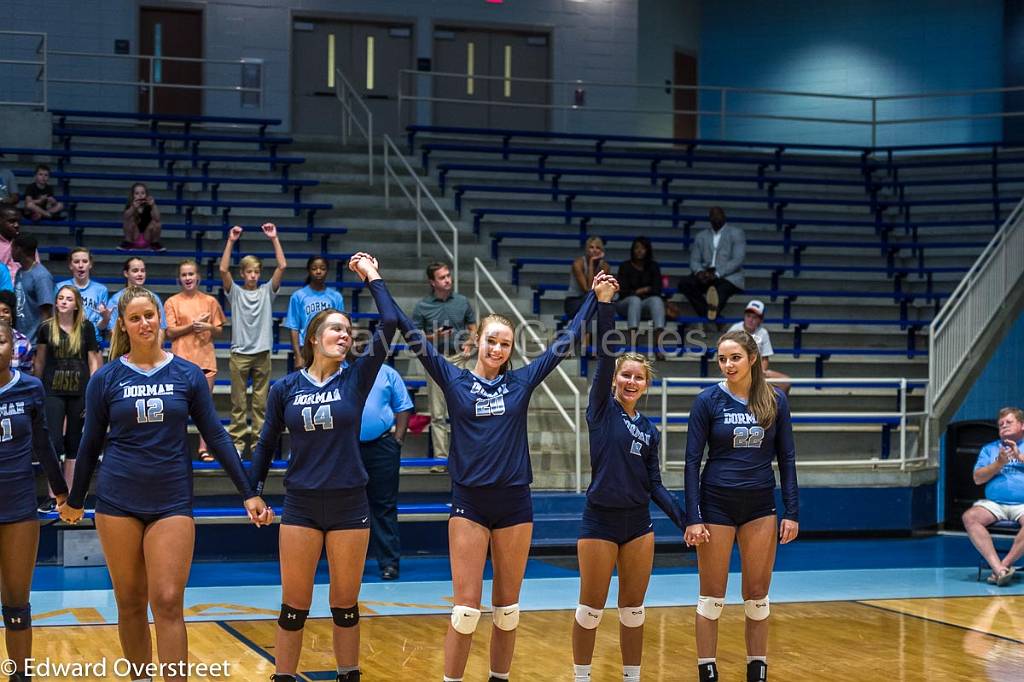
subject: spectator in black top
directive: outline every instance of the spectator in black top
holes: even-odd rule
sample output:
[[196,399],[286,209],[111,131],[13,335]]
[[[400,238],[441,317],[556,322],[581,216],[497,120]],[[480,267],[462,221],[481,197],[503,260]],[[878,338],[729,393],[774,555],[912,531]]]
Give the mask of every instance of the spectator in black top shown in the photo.
[[665,304],[661,296],[662,280],[659,264],[654,260],[650,239],[641,236],[633,240],[631,247],[631,258],[620,265],[616,279],[620,285],[619,298],[616,304],[616,312],[627,318],[631,346],[635,349],[640,319],[645,316],[651,319],[654,327],[654,345],[658,359],[662,359],[660,343],[665,324]]
[[24,216],[35,223],[45,219],[50,220],[59,220],[64,207],[54,196],[53,188],[49,185],[50,175],[50,168],[45,165],[37,165],[35,172],[34,181],[25,189],[24,210]]
[[153,197],[144,183],[136,183],[132,185],[127,204],[123,212],[123,223],[124,239],[119,248],[120,250],[151,249],[157,253],[165,250],[159,241],[161,230],[161,219],[159,210]]
[[[77,454],[84,424],[85,400],[85,389],[90,377],[101,367],[102,362],[94,326],[84,315],[84,305],[80,294],[73,284],[63,285],[56,293],[55,315],[42,323],[38,329],[34,374],[41,379],[46,391],[45,409],[51,443],[58,458],[63,454],[65,481],[73,481],[75,459]],[[51,489],[49,498],[39,509],[44,512],[52,511],[57,506]]]

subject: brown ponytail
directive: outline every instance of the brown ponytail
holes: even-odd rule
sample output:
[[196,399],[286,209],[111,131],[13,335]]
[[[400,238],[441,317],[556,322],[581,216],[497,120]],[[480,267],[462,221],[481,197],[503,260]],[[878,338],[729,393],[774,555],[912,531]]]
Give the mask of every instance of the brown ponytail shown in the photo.
[[731,341],[740,346],[747,354],[751,367],[751,384],[748,405],[750,410],[754,415],[760,426],[767,430],[773,425],[776,418],[778,407],[777,398],[773,389],[767,382],[760,355],[756,342],[750,334],[742,330],[723,334],[718,341],[718,348],[723,342]]

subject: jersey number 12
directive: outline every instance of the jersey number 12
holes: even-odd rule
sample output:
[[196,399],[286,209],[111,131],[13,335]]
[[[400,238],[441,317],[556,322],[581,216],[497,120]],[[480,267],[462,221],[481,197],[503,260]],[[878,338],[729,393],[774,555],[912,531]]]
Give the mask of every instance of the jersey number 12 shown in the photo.
[[333,417],[329,405],[322,405],[317,408],[315,415],[312,407],[304,407],[301,412],[303,419],[305,431],[314,431],[316,426],[320,426],[323,430],[333,430]]
[[137,423],[141,424],[148,423],[164,422],[164,404],[162,399],[158,398],[152,398],[150,399],[138,399],[135,404],[137,412]]

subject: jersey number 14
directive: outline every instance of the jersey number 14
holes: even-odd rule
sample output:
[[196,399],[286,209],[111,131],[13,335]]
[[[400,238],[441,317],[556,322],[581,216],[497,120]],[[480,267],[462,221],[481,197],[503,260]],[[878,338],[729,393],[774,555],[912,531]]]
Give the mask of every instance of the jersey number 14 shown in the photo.
[[312,407],[304,407],[301,412],[304,424],[304,431],[314,431],[318,425],[323,430],[333,430],[333,417],[329,405],[319,405],[314,415]]

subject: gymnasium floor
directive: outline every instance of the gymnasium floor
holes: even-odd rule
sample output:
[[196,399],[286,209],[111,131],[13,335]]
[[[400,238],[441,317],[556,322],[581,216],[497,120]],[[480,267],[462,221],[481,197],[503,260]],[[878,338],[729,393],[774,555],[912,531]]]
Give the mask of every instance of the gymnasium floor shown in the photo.
[[[780,549],[772,591],[772,634],[769,660],[772,679],[790,681],[867,680],[1024,680],[1024,580],[1001,589],[976,580],[977,557],[964,536],[938,536],[912,539],[802,540]],[[276,563],[196,563],[185,598],[192,661],[228,664],[229,677],[197,676],[192,679],[265,680],[273,670],[273,640],[280,595]],[[381,583],[374,564],[368,564],[361,596],[362,664],[364,680],[440,680],[442,661],[440,645],[451,603],[446,558],[404,558],[400,582]],[[114,661],[119,657],[114,600],[104,568],[64,569],[43,566],[37,572],[32,599],[35,626],[35,657],[57,663]],[[570,627],[577,598],[578,578],[573,557],[531,558],[521,599],[523,611],[512,679],[567,679],[571,673]],[[643,679],[652,682],[694,679],[693,608],[698,590],[693,554],[659,554],[649,590]],[[321,568],[307,631],[301,669],[305,680],[333,680],[326,570]],[[738,574],[731,580],[720,632],[719,665],[724,680],[744,680],[743,621]],[[593,669],[594,682],[621,680],[615,611],[609,611],[600,627]],[[489,628],[480,627],[465,680],[483,682],[487,676],[486,642]],[[109,675],[58,675],[36,679],[124,679]]]

